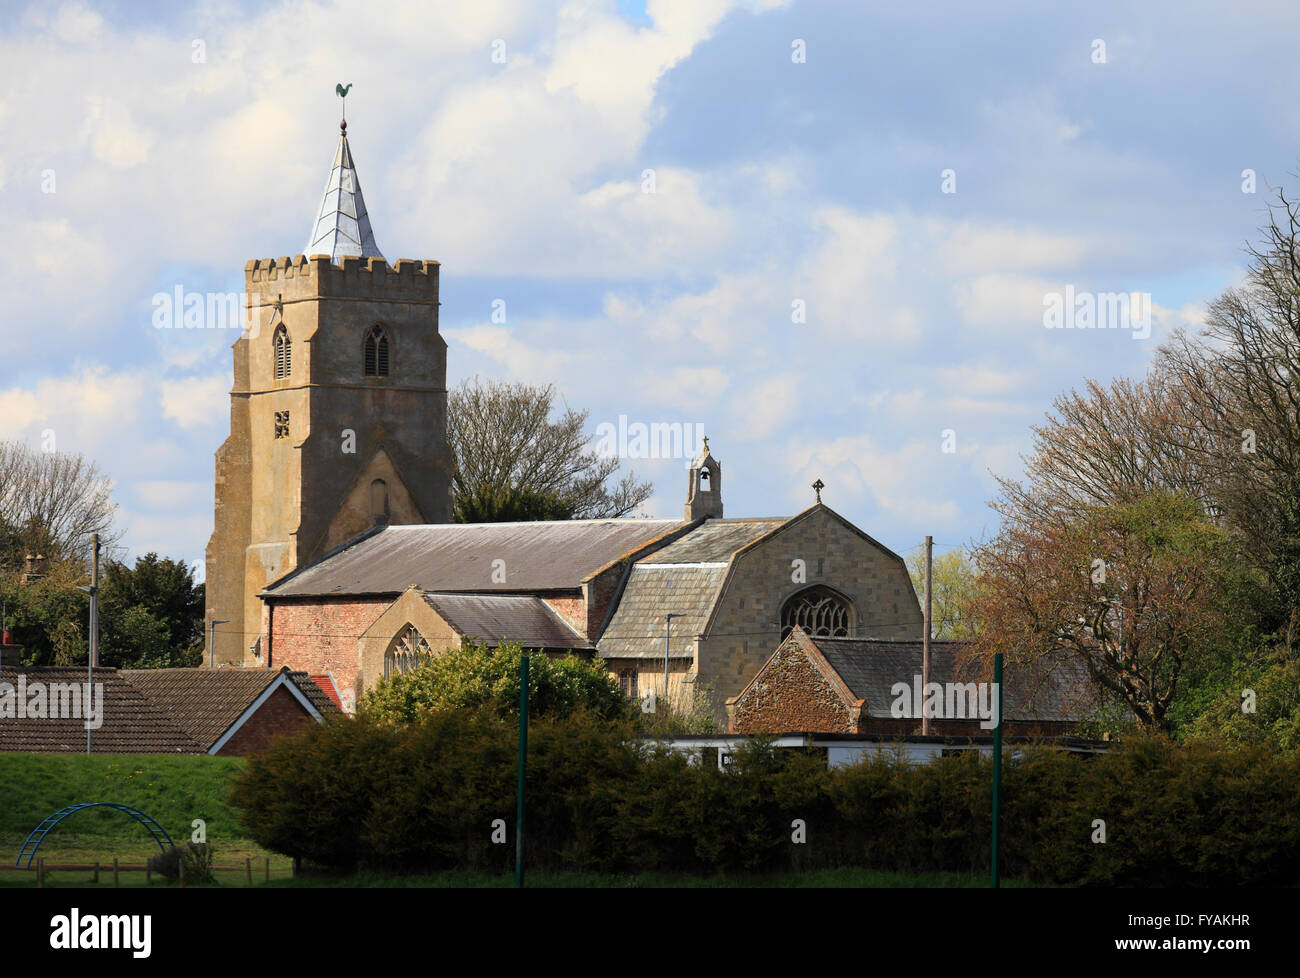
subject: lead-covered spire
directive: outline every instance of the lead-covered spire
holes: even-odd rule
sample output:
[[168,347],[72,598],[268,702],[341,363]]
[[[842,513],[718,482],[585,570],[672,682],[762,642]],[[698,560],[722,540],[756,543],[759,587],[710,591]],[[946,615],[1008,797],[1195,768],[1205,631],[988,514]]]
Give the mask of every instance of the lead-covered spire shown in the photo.
[[331,171],[305,254],[328,254],[334,262],[343,256],[384,257],[376,244],[347,138],[346,121],[340,124],[340,139]]

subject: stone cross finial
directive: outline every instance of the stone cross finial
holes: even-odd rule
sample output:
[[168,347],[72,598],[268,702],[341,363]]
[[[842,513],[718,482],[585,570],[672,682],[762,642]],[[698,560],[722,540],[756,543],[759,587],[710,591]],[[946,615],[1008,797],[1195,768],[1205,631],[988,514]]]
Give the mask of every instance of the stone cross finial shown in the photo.
[[703,442],[703,450],[707,453],[709,449],[708,440],[707,436],[704,436],[702,440]]
[[820,477],[811,485],[816,494],[816,503],[821,503],[821,490],[825,487]]

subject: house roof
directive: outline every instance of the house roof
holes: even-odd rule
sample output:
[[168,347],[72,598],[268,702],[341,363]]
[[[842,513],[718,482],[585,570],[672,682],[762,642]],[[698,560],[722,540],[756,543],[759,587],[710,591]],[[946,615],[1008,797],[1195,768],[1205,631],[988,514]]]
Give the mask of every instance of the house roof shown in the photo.
[[565,650],[591,649],[590,643],[553,610],[542,598],[530,595],[464,594],[454,593],[425,593],[425,599],[437,613],[464,637],[481,639],[493,646],[514,640],[526,648]]
[[[922,670],[923,649],[921,640],[852,639],[817,637],[811,641],[856,698],[865,701],[868,714],[873,717],[889,717],[894,697],[891,687],[900,682],[910,685]],[[1078,721],[1087,706],[1086,674],[1081,663],[1062,662],[1053,669],[1021,670],[1003,675],[1003,714],[1008,720]],[[980,680],[971,667],[962,667],[960,654],[970,643],[932,640],[930,679],[932,683],[971,682]]]
[[786,518],[766,518],[762,519],[732,519],[708,520],[673,543],[641,559],[639,563],[643,565],[653,564],[726,563],[734,553],[786,522]]
[[[97,753],[207,753],[281,676],[298,690],[321,716],[339,712],[329,698],[305,674],[283,669],[209,669],[191,668],[124,670],[102,667],[94,670],[94,683],[103,685],[103,724],[92,732],[92,750]],[[85,751],[86,741],[85,720],[77,717],[57,718],[0,718],[0,750],[32,752]],[[36,668],[0,673],[0,681],[18,685],[20,674],[27,689],[39,681],[48,690],[52,683],[75,684],[84,691],[87,675],[83,668]]]
[[269,598],[369,594],[398,594],[413,584],[425,592],[511,592],[579,589],[586,577],[687,525],[678,520],[608,519],[476,524],[442,524],[390,526],[357,539],[313,565],[284,579],[264,592]]
[[597,643],[601,658],[664,658],[665,614],[672,613],[682,616],[672,621],[669,658],[690,658],[694,657],[693,638],[702,632],[727,571],[726,562],[706,564],[669,564],[640,561],[632,569],[617,608]]

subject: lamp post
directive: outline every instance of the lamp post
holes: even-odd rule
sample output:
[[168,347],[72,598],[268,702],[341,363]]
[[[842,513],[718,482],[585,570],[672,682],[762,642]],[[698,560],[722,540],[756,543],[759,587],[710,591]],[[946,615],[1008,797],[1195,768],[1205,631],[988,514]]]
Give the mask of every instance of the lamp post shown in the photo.
[[[92,537],[92,552],[91,585],[87,587],[78,587],[90,595],[89,622],[88,679],[86,692],[87,700],[93,693],[93,671],[98,659],[98,592],[100,541],[97,532]],[[92,752],[92,729],[87,723],[87,755]]]
[[210,624],[209,651],[209,669],[214,668],[214,661],[215,627],[219,624],[229,623],[231,620],[225,620],[211,619]]

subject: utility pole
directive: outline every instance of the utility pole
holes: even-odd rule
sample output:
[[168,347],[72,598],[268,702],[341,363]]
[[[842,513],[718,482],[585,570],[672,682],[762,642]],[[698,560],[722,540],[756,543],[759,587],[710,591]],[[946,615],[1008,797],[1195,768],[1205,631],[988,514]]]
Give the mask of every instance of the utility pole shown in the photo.
[[[92,537],[92,559],[90,595],[90,610],[88,664],[88,682],[86,692],[87,701],[93,694],[93,671],[98,662],[98,606],[99,560],[100,547],[99,534],[95,533]],[[92,753],[92,728],[87,724],[87,755]],[[104,706],[101,702],[100,706],[101,712]]]
[[230,620],[223,620],[213,619],[210,623],[209,652],[209,669],[214,668],[215,632],[216,625],[230,622]]
[[663,697],[666,710],[669,702],[669,652],[671,621],[674,618],[683,616],[682,614],[674,613],[665,614],[665,624],[666,628],[665,635],[664,681]]
[[921,732],[924,737],[930,734],[929,716],[925,706],[930,681],[931,665],[930,645],[932,630],[932,553],[933,543],[932,536],[925,536],[924,611],[922,694],[922,727]]
[[525,815],[525,779],[527,744],[529,673],[529,659],[526,653],[521,656],[520,677],[520,707],[518,750],[517,802],[516,825],[516,888],[524,888],[524,837]]

